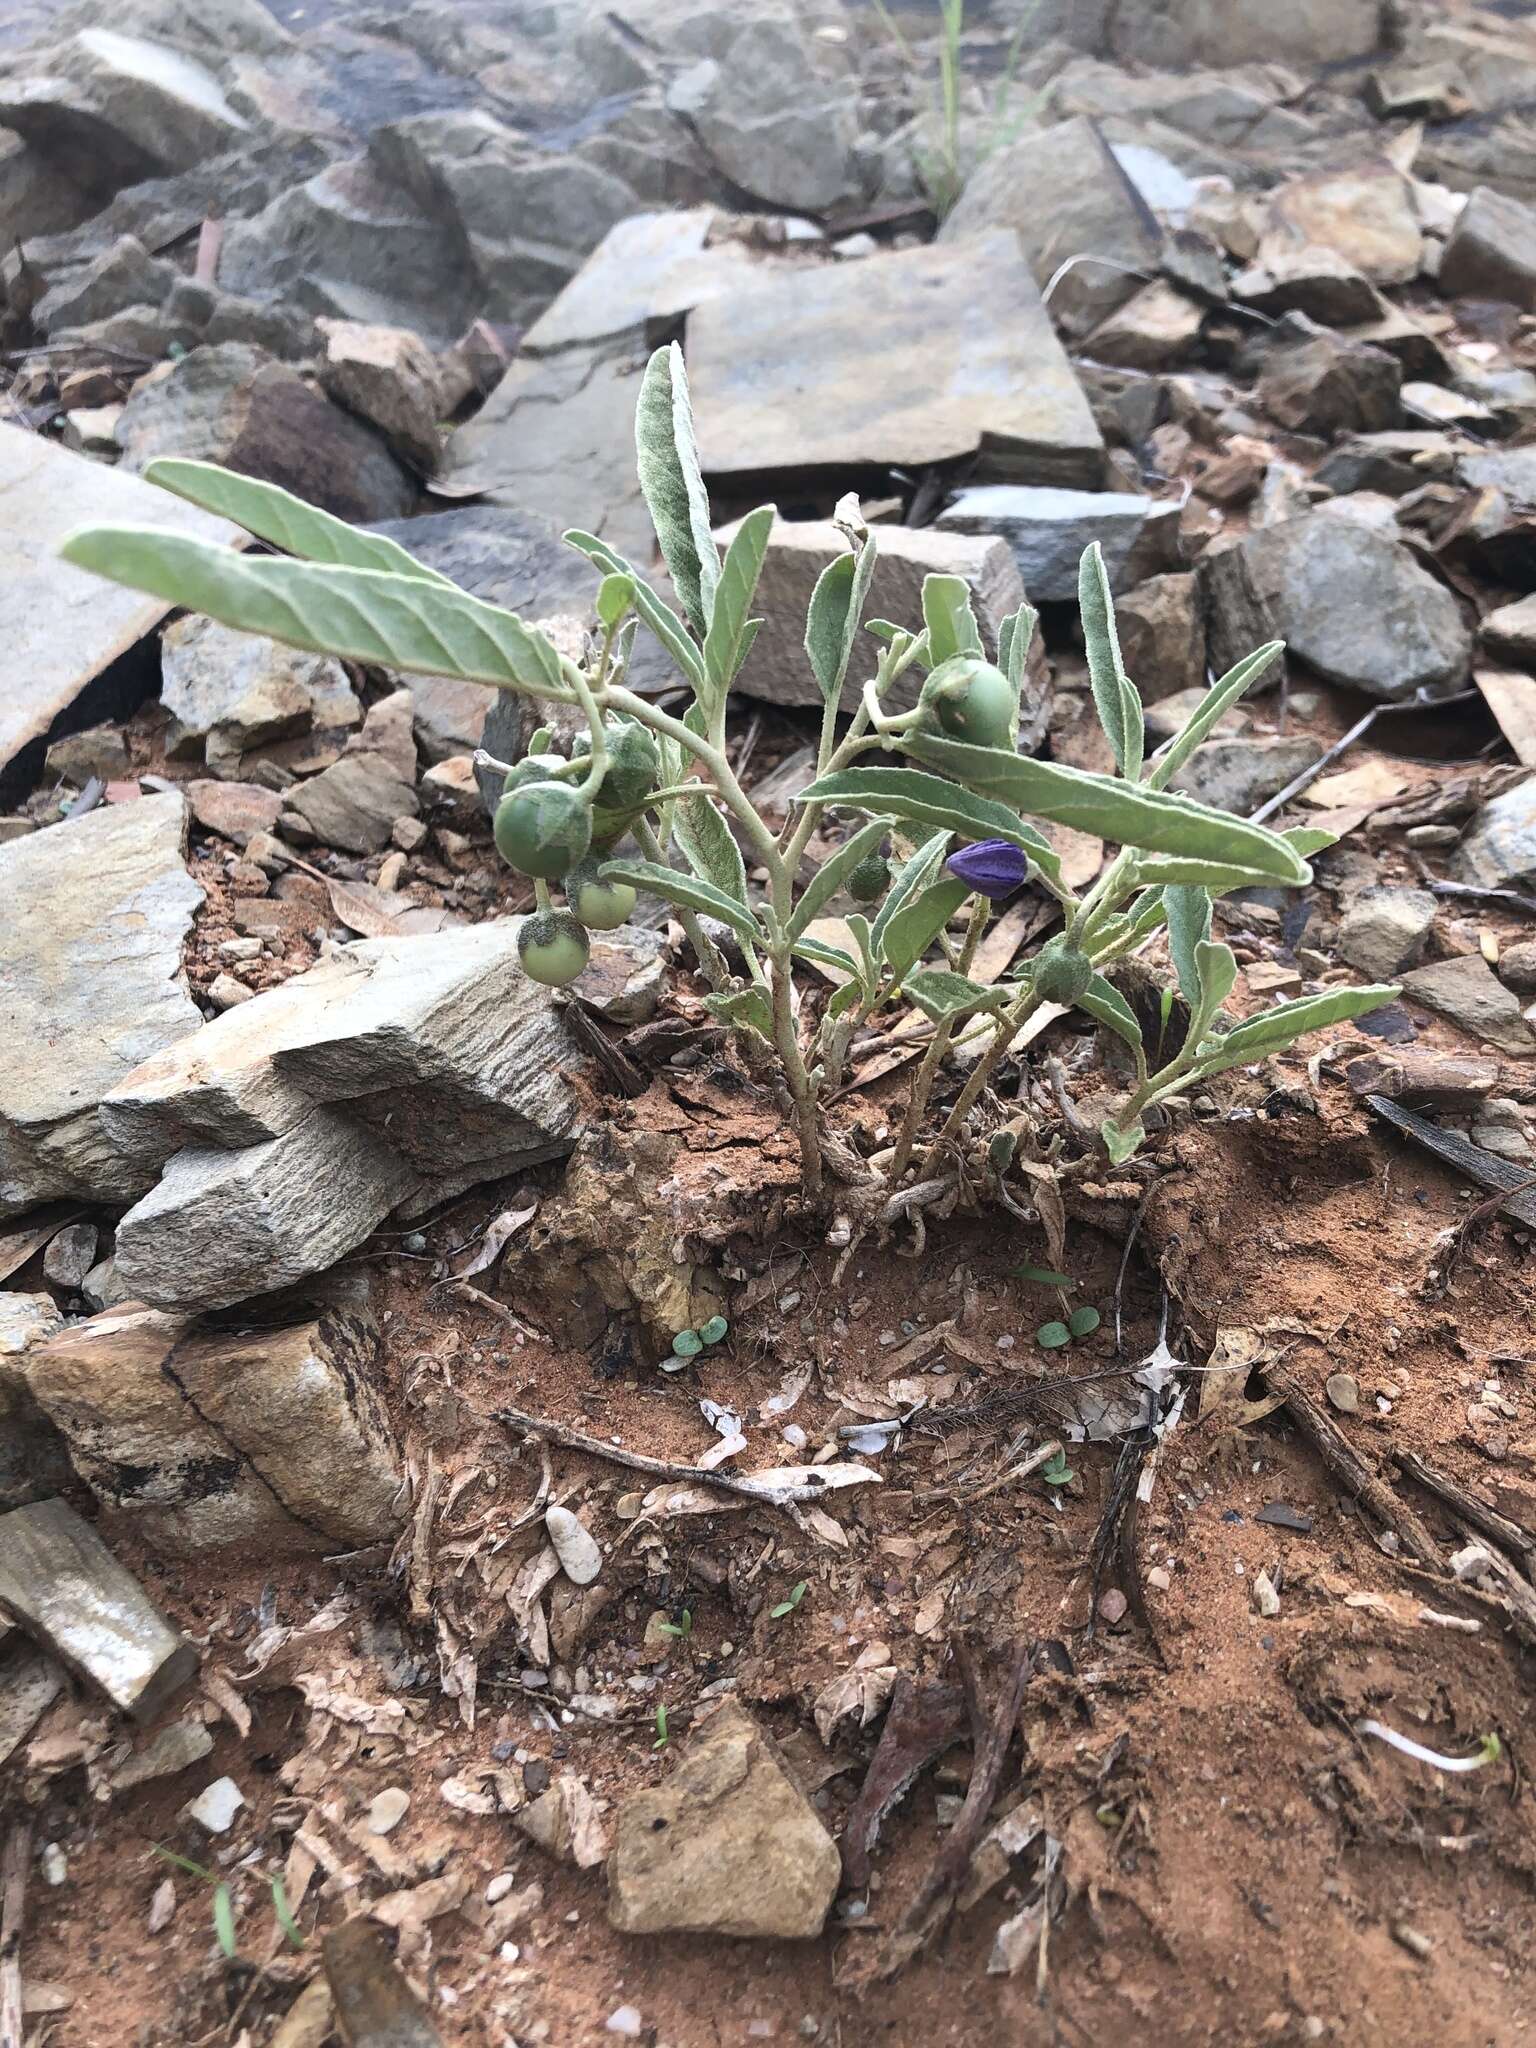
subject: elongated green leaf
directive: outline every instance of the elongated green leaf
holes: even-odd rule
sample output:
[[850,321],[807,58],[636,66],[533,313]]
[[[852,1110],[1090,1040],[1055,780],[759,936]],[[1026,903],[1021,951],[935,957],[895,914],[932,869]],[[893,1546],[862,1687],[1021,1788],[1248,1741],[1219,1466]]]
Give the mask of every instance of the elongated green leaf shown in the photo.
[[853,803],[922,825],[937,826],[971,840],[1002,839],[1024,850],[1041,869],[1059,881],[1060,857],[1043,836],[1021,820],[1015,810],[939,778],[910,768],[850,768],[820,778],[801,794],[800,801]]
[[243,630],[263,633],[286,644],[411,672],[450,676],[536,692],[561,686],[560,656],[546,639],[513,615],[449,586],[371,570],[274,558],[249,559],[210,543],[150,528],[106,525],[77,530],[60,547],[66,561]]
[[673,835],[694,874],[745,908],[749,905],[746,872],[740,849],[723,816],[709,797],[704,795],[677,799],[673,820]]
[[929,645],[929,664],[935,668],[952,658],[960,655],[981,657],[983,651],[979,629],[972,608],[970,586],[963,577],[931,572],[923,578],[922,607]]
[[971,893],[968,884],[950,877],[930,884],[919,892],[888,921],[881,936],[881,960],[896,982],[902,983]]
[[878,978],[870,920],[862,912],[851,912],[844,921],[858,948],[866,985],[873,989]]
[[1140,695],[1123,668],[1110,586],[1099,543],[1093,542],[1083,551],[1079,571],[1079,602],[1093,697],[1099,717],[1122,775],[1131,782],[1140,778],[1145,746],[1145,725]]
[[804,645],[825,702],[839,702],[858,635],[864,605],[877,558],[877,542],[872,532],[857,552],[836,556],[819,577],[809,605]]
[[1146,778],[1148,787],[1161,791],[1230,707],[1246,693],[1284,650],[1284,642],[1274,640],[1238,662],[1210,688],[1181,732],[1152,760]]
[[1244,888],[1274,888],[1275,877],[1253,868],[1173,855],[1143,855],[1136,860],[1137,881],[1159,888],[1166,885],[1199,887],[1216,897]]
[[754,945],[762,944],[763,934],[748,908],[701,878],[643,860],[607,860],[599,871],[603,879],[623,882],[726,923],[745,940]]
[[145,468],[145,480],[240,526],[262,540],[298,558],[317,563],[377,570],[454,588],[450,580],[425,565],[391,539],[355,527],[272,484],[247,477],[214,464],[178,458],[158,458]]
[[952,836],[947,830],[940,830],[922,842],[900,866],[874,919],[871,936],[873,952],[879,956],[886,926],[913,896],[933,880],[946,853]]
[[839,970],[858,983],[864,980],[858,960],[844,949],[803,933],[795,942],[792,949],[794,956]]
[[1181,990],[1192,1009],[1199,1003],[1201,984],[1195,948],[1208,937],[1211,928],[1212,900],[1206,888],[1175,884],[1163,890],[1171,954]]
[[1022,690],[1030,645],[1038,623],[1038,612],[1026,603],[1003,620],[998,632],[998,665],[1008,677],[1017,702]]
[[1240,1024],[1199,1054],[1198,1071],[1208,1073],[1257,1060],[1272,1052],[1284,1049],[1303,1035],[1367,1013],[1395,999],[1402,992],[1398,985],[1370,985],[1358,988],[1338,988],[1278,1005]]
[[1299,855],[1305,859],[1336,844],[1340,835],[1326,826],[1299,826],[1287,828],[1281,834]]
[[877,817],[858,830],[824,863],[805,890],[786,928],[791,937],[796,937],[818,916],[863,859],[878,848],[889,829],[889,820]]
[[1310,881],[1312,872],[1280,835],[1189,799],[1061,765],[926,734],[916,734],[903,741],[903,750],[936,769],[941,769],[984,796],[1002,799],[1017,810],[1069,825],[1131,847],[1251,867],[1271,880],[1298,887]]
[[213,1891],[212,1914],[216,1938],[222,1954],[230,1961],[237,1959],[238,1947],[231,1889],[227,1882],[219,1882]]
[[702,640],[710,625],[720,570],[718,551],[712,535],[708,500],[699,466],[685,367],[680,347],[675,342],[654,352],[643,375],[636,413],[635,436],[639,480],[669,573],[685,612]]
[[775,507],[763,506],[746,515],[728,547],[715,593],[712,613],[704,644],[705,668],[716,703],[728,688],[745,657],[750,613],[775,517]]
[[270,1879],[270,1887],[274,1916],[286,1937],[295,1949],[302,1949],[304,1945],[303,1934],[291,1909],[283,1878],[280,1874],[273,1874]]
[[725,994],[706,995],[703,1000],[707,1010],[719,1019],[736,1027],[753,1031],[771,1042],[773,1033],[771,1006],[768,994],[758,986]]
[[562,535],[564,541],[609,573],[627,576],[633,582],[635,607],[646,624],[696,690],[705,688],[705,669],[701,653],[689,637],[682,620],[653,592],[638,570],[603,541],[579,529],[569,529]]
[[904,994],[935,1021],[999,1007],[1009,999],[1008,991],[975,983],[965,976],[946,969],[925,969],[907,974],[903,986]]
[[1230,994],[1238,975],[1238,962],[1230,947],[1223,943],[1202,939],[1195,944],[1195,968],[1198,990],[1198,1005],[1192,1004],[1197,1012],[1190,1033],[1197,1044],[1209,1022]]
[[1122,996],[1104,976],[1095,974],[1086,991],[1076,1001],[1075,1007],[1080,1008],[1097,1022],[1116,1034],[1139,1055],[1142,1050],[1141,1032],[1135,1016]]
[[595,600],[595,607],[600,624],[611,631],[615,630],[633,606],[635,591],[634,580],[630,576],[609,574],[604,577]]

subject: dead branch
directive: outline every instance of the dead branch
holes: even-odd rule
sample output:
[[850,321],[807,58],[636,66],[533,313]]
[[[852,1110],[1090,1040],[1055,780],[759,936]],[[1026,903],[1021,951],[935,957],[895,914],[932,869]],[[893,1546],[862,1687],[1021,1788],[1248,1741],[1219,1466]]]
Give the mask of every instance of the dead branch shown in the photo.
[[11,1826],[0,1861],[0,2048],[24,2048],[24,2010],[21,1945],[33,1832],[32,1819],[17,1819]]
[[1459,1520],[1510,1553],[1520,1562],[1527,1578],[1536,1584],[1536,1536],[1485,1502],[1412,1450],[1394,1449],[1388,1454],[1403,1474],[1454,1511]]
[[1389,1486],[1371,1469],[1314,1401],[1275,1363],[1260,1366],[1261,1379],[1269,1391],[1283,1400],[1287,1411],[1331,1475],[1393,1533],[1408,1552],[1432,1567],[1442,1566],[1440,1551],[1424,1522],[1394,1494]]

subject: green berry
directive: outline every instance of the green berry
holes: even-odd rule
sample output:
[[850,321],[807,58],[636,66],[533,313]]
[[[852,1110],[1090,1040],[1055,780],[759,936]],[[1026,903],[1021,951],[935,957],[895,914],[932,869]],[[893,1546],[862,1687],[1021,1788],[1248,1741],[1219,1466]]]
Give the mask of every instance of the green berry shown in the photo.
[[878,852],[872,852],[864,857],[852,870],[847,881],[847,892],[858,902],[868,904],[876,902],[884,895],[889,879],[889,872],[885,857]]
[[530,978],[549,986],[564,986],[575,980],[587,965],[590,951],[586,933],[579,921],[568,911],[550,911],[526,918],[518,933],[519,961]]
[[[656,785],[660,764],[659,751],[654,737],[645,728],[630,724],[609,724],[603,729],[608,761],[594,801],[599,810],[632,812]],[[590,734],[580,734],[573,743],[573,758],[591,754]]]
[[1043,1000],[1062,1005],[1074,1003],[1085,993],[1093,978],[1094,970],[1090,957],[1058,939],[1042,949],[1034,964],[1033,981],[1035,991]]
[[545,754],[537,756],[529,755],[512,765],[504,779],[502,790],[503,798],[536,782],[543,782],[551,779],[552,771],[559,763],[559,756]]
[[632,913],[636,902],[636,890],[623,882],[603,880],[599,874],[600,862],[589,857],[576,864],[566,876],[564,886],[568,905],[585,927],[602,931],[613,930],[624,923]]
[[978,746],[1012,747],[1016,705],[1012,685],[1000,669],[973,657],[961,656],[942,664],[930,677],[924,693],[934,709],[940,728],[949,736]]
[[544,879],[557,879],[586,854],[591,844],[592,824],[591,811],[578,790],[560,782],[534,781],[503,797],[494,818],[494,837],[499,852],[519,873]]

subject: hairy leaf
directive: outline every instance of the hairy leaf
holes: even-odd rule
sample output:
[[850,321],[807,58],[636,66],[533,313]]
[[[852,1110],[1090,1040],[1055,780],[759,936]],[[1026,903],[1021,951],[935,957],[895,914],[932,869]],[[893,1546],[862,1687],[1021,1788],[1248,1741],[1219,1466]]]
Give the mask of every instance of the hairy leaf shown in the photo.
[[685,612],[702,640],[711,622],[720,570],[718,551],[712,535],[708,499],[700,472],[683,353],[675,342],[654,352],[643,375],[636,412],[635,433],[638,475],[664,559]]
[[1280,835],[1192,800],[1061,765],[927,734],[915,734],[904,741],[902,749],[983,795],[1004,800],[1016,808],[1141,850],[1190,856],[1250,868],[1271,880],[1298,887],[1311,881],[1310,869]]
[[946,879],[927,885],[889,919],[882,931],[880,957],[895,981],[901,984],[970,894],[969,886],[962,881]]
[[724,818],[708,794],[677,799],[673,820],[673,836],[695,874],[745,908],[748,904],[746,871],[740,849]]
[[1238,662],[1211,687],[1181,732],[1155,757],[1146,776],[1147,786],[1161,791],[1170,779],[1203,741],[1223,714],[1245,694],[1284,650],[1284,642],[1274,640]]
[[773,1034],[771,1006],[768,995],[762,988],[754,986],[730,993],[706,995],[703,999],[705,1008],[721,1021],[754,1032],[771,1043]]
[[576,528],[563,533],[564,541],[609,573],[627,576],[634,584],[634,606],[654,635],[697,691],[705,687],[705,671],[702,656],[690,638],[683,623],[649,586],[636,568],[600,539]]
[[808,610],[804,646],[825,702],[839,702],[861,623],[863,609],[877,558],[877,541],[872,533],[857,552],[836,556],[818,578]]
[[1144,716],[1140,696],[1123,667],[1109,582],[1099,543],[1093,542],[1083,551],[1079,571],[1079,602],[1092,690],[1096,709],[1122,776],[1134,782],[1141,774],[1145,742]]
[[729,545],[716,589],[709,629],[704,642],[704,664],[717,703],[739,670],[752,641],[747,628],[756,624],[747,617],[755,596],[776,512],[773,506],[763,506],[746,515]]
[[604,577],[598,591],[595,607],[600,623],[610,631],[615,630],[633,606],[635,594],[634,580],[630,576],[609,574]]
[[847,975],[853,981],[862,983],[865,978],[857,960],[844,949],[809,935],[802,933],[791,948],[795,956],[835,969]]
[[1252,867],[1175,855],[1143,855],[1136,861],[1136,878],[1138,882],[1158,888],[1167,885],[1199,887],[1216,898],[1244,888],[1275,886],[1275,877]]
[[247,477],[214,464],[179,458],[158,458],[145,468],[145,480],[240,526],[267,543],[305,561],[392,573],[454,588],[449,579],[426,566],[391,539],[355,527],[272,484]]
[[927,632],[929,666],[936,668],[955,656],[983,656],[980,633],[972,608],[970,587],[963,577],[931,572],[923,578],[922,607]]
[[620,881],[726,923],[751,945],[762,944],[763,933],[745,905],[701,878],[643,860],[607,860],[599,870],[602,880]]
[[1303,1035],[1361,1016],[1395,999],[1402,992],[1398,985],[1369,985],[1358,988],[1337,988],[1282,1004],[1243,1022],[1199,1054],[1198,1071],[1208,1073],[1252,1062],[1290,1045]]
[[1196,1044],[1214,1015],[1230,994],[1237,978],[1238,964],[1235,954],[1226,944],[1205,939],[1197,942],[1194,950],[1198,992],[1198,1006],[1192,1001],[1191,1007],[1197,1012],[1190,1033]]
[[1325,826],[1297,826],[1284,829],[1281,835],[1304,860],[1337,843],[1340,833]]
[[1195,949],[1211,932],[1212,898],[1205,888],[1174,884],[1163,890],[1170,949],[1180,988],[1192,1010],[1198,1003],[1200,996],[1200,974]]
[[1133,1156],[1145,1139],[1145,1130],[1139,1120],[1123,1130],[1111,1119],[1107,1119],[1100,1125],[1100,1132],[1111,1162],[1115,1164],[1123,1164]]
[[549,642],[511,613],[486,604],[450,586],[378,571],[273,558],[249,559],[204,541],[137,526],[105,525],[80,529],[66,539],[59,553],[71,563],[246,631],[262,633],[290,645],[411,672],[445,675],[536,692],[561,687],[560,658]]
[[908,973],[903,984],[904,993],[934,1021],[998,1007],[1008,1000],[1007,991],[974,983],[965,976],[946,969],[926,969]]
[[1003,839],[1024,850],[1040,869],[1059,881],[1060,857],[1044,837],[1022,821],[1014,810],[937,777],[911,768],[850,768],[820,778],[801,794],[800,802],[849,802],[921,825],[938,826],[972,840]]
[[899,868],[874,919],[871,937],[872,948],[878,956],[887,924],[916,893],[934,879],[950,843],[951,833],[940,830],[921,843]]
[[786,928],[791,937],[796,937],[818,916],[863,859],[878,848],[889,829],[889,820],[876,818],[862,827],[824,863],[805,890]]
[[1086,991],[1076,999],[1075,1006],[1121,1038],[1139,1057],[1142,1052],[1142,1040],[1140,1028],[1128,1004],[1111,983],[1100,974],[1095,974]]

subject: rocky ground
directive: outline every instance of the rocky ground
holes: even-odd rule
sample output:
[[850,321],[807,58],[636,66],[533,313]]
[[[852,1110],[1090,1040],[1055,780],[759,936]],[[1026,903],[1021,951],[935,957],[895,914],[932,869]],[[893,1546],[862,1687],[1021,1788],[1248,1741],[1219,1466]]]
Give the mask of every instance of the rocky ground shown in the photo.
[[[566,2044],[613,2035],[684,2048],[739,2041],[1312,2042],[1502,2048],[1528,2031],[1536,1928],[1531,1685],[1536,1644],[1536,9],[1318,0],[972,6],[950,131],[928,7],[414,0],[408,7],[25,1],[0,19],[0,1010],[11,1046],[0,1089],[0,2046]],[[1214,674],[1276,635],[1288,664],[1189,760],[1181,785],[1212,804],[1337,831],[1309,891],[1248,892],[1217,907],[1242,968],[1233,1015],[1342,980],[1401,980],[1401,1000],[1195,1100],[1129,1168],[1042,1173],[1034,1216],[962,1211],[847,1250],[801,1214],[795,1141],[703,1008],[682,933],[659,915],[604,936],[569,1002],[521,976],[514,922],[532,897],[494,857],[474,748],[516,758],[528,736],[510,698],[288,651],[84,577],[55,558],[73,526],[113,518],[237,539],[139,474],[158,455],[215,459],[399,537],[431,565],[580,645],[596,581],[564,525],[652,558],[630,443],[637,367],[668,336],[684,340],[715,516],[780,505],[731,744],[738,773],[775,817],[811,776],[815,717],[799,624],[848,488],[881,530],[873,614],[912,622],[927,571],[965,575],[986,632],[1028,595],[1043,615],[1023,710],[1026,747],[1103,769],[1073,605],[1081,548],[1101,542],[1152,733],[1171,734]],[[1024,1051],[1004,1085],[1069,1159],[1108,1055],[1076,1018]],[[871,1032],[833,1115],[856,1150],[884,1143],[912,1051]],[[1030,1275],[1063,1265],[1101,1323],[1065,1351],[1036,1341],[1068,1299]],[[994,979],[1049,923],[1026,892],[986,941]],[[683,1373],[661,1370],[676,1331],[727,1323]],[[1061,848],[1084,884],[1104,849],[1076,833]]]

